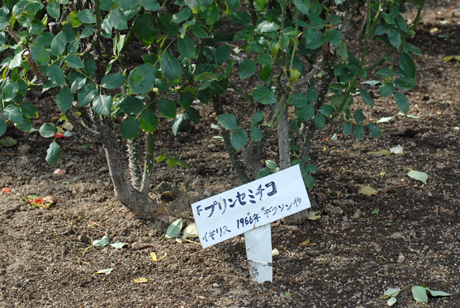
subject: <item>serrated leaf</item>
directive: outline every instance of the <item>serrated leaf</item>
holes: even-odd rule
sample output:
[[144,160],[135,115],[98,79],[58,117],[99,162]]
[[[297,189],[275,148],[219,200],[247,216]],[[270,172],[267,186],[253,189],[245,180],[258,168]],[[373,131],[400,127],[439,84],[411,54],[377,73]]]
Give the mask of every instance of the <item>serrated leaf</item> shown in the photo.
[[182,219],[177,219],[179,220],[174,221],[168,228],[166,232],[165,238],[167,239],[175,237],[181,232],[183,223]]
[[155,81],[156,75],[156,71],[155,67],[151,64],[147,63],[148,64],[143,64],[137,67],[129,74],[128,79],[128,83],[131,89],[131,93],[136,94],[143,94],[149,92],[153,87]]
[[110,241],[109,237],[106,235],[104,235],[101,239],[97,240],[94,240],[92,243],[93,246],[100,247],[104,247],[108,245]]
[[325,37],[328,42],[335,46],[339,46],[340,45],[342,41],[342,37],[341,32],[337,29],[333,29],[331,30],[326,32]]
[[157,129],[158,125],[158,118],[156,114],[153,110],[147,109],[142,112],[140,119],[140,125],[142,129],[148,132],[152,133]]
[[231,133],[230,140],[233,147],[238,151],[243,148],[246,144],[248,139],[248,135],[245,129],[241,128],[239,128]]
[[40,127],[39,131],[40,135],[45,138],[49,138],[56,134],[57,130],[54,124],[52,123],[45,123]]
[[342,131],[344,135],[344,136],[348,136],[352,131],[352,124],[349,122],[345,122],[343,125]]
[[181,128],[183,124],[184,120],[184,116],[182,113],[178,113],[180,114],[177,114],[175,119],[173,120],[172,125],[172,129],[174,136],[178,136],[177,135]]
[[238,69],[238,73],[240,77],[241,80],[250,77],[255,73],[256,69],[256,63],[252,60],[248,59],[241,62],[241,63]]
[[425,184],[427,184],[427,180],[428,176],[426,173],[413,170],[412,170],[408,172],[407,175],[412,178],[420,181],[424,183]]
[[141,130],[139,119],[135,117],[129,116],[122,121],[120,125],[120,130],[122,137],[123,140],[136,138],[139,134]]
[[52,142],[47,150],[47,155],[45,159],[49,164],[53,165],[59,160],[61,152],[61,148],[58,143],[54,142]]
[[92,109],[97,113],[107,117],[111,116],[110,115],[111,110],[113,101],[111,96],[105,95],[99,95],[94,98]]
[[250,133],[251,137],[254,141],[258,142],[262,140],[262,133],[258,127],[254,126],[250,128]]
[[428,298],[426,290],[426,288],[421,286],[412,286],[412,292],[414,300],[421,302],[428,303]]
[[255,125],[259,124],[264,118],[264,113],[263,111],[259,111],[255,113],[252,118],[252,124]]
[[161,69],[163,74],[166,78],[169,81],[175,83],[179,81],[181,77],[181,73],[182,71],[180,63],[178,59],[171,54],[166,52],[161,58],[160,63]]
[[410,108],[410,104],[408,99],[405,95],[400,92],[396,92],[395,95],[395,99],[401,111],[405,114],[407,114]]
[[359,189],[358,192],[360,194],[369,196],[373,195],[377,195],[378,193],[379,192],[370,186],[368,185]]
[[215,61],[218,65],[222,65],[223,63],[229,59],[230,53],[230,48],[227,44],[223,44],[216,49],[214,56]]
[[198,237],[198,233],[197,228],[195,223],[191,223],[185,228],[183,232],[183,237],[181,238],[185,239],[190,238],[194,238]]
[[269,105],[275,103],[276,101],[275,96],[272,90],[267,88],[263,86],[260,86],[253,90],[253,96],[255,100],[265,105]]
[[365,115],[363,114],[362,110],[358,109],[354,112],[353,116],[356,122],[359,124],[363,123],[365,119]]
[[178,39],[177,46],[179,52],[182,56],[187,58],[192,59],[196,58],[196,51],[195,44],[191,38],[187,36],[186,35],[183,39],[181,38]]
[[158,112],[163,116],[167,118],[175,119],[176,117],[176,107],[175,103],[171,100],[166,98],[163,98],[158,101],[157,109],[158,107]]
[[88,84],[83,87],[83,88],[77,95],[79,103],[79,108],[88,104],[92,101],[94,97],[98,92],[96,87],[92,84]]
[[124,112],[129,115],[136,115],[143,111],[144,107],[143,101],[135,97],[128,97],[123,100],[119,106],[120,109]]
[[[396,30],[392,28],[393,29],[390,29],[387,35],[388,35],[388,39],[391,45],[397,48],[401,45],[401,37],[400,33]],[[394,21],[393,22],[394,24]]]
[[119,73],[115,73],[113,74],[109,74],[103,77],[101,81],[101,86],[104,88],[109,89],[113,89],[118,87],[122,85],[126,77]]
[[109,14],[108,19],[112,27],[118,30],[123,30],[128,29],[127,23],[127,19],[125,15],[120,9],[116,8],[111,10]]
[[273,170],[278,167],[277,163],[275,161],[271,160],[266,160],[265,163],[267,167],[268,168],[272,170]]
[[355,125],[353,129],[353,133],[356,139],[360,140],[361,139],[364,137],[364,130],[362,126],[360,125]]
[[372,137],[376,138],[380,136],[381,134],[381,130],[378,125],[377,125],[374,123],[369,123],[367,126],[370,132]]
[[84,64],[80,58],[74,55],[70,55],[65,58],[66,65],[67,63],[71,68],[80,69],[84,67]]
[[235,130],[238,128],[239,124],[237,118],[232,114],[222,114],[217,116],[220,125],[224,128],[228,130]]
[[416,65],[414,59],[407,53],[402,53],[399,60],[400,68],[404,75],[410,78],[415,78],[416,76]]
[[73,96],[69,87],[63,87],[56,96],[56,102],[57,106],[62,112],[66,112],[71,106],[73,101]]
[[14,105],[8,105],[3,111],[3,115],[8,119],[15,123],[22,123],[24,118],[23,115],[18,107]]
[[361,87],[359,87],[360,93],[361,98],[362,96],[363,101],[371,107],[373,108],[375,104],[374,100],[371,97],[365,88]]

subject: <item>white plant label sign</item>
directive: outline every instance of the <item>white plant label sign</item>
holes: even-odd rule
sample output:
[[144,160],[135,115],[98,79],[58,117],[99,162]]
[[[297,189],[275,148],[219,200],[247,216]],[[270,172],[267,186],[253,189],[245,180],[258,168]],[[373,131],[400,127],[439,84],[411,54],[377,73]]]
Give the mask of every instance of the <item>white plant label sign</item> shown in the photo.
[[202,248],[208,247],[264,225],[306,209],[311,206],[301,173],[299,164],[273,174],[211,197],[192,204],[192,208]]

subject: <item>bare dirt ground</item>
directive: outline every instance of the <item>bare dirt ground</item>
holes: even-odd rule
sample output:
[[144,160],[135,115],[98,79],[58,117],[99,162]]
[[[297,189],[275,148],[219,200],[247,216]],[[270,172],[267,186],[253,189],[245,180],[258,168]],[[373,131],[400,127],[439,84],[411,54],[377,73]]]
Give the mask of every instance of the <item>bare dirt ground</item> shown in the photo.
[[[419,86],[406,93],[411,103],[410,114],[419,118],[399,117],[396,104],[390,99],[376,97],[375,109],[367,109],[361,104],[370,121],[392,116],[395,120],[381,125],[383,135],[376,140],[368,136],[359,141],[351,137],[331,141],[331,136],[341,130],[331,127],[317,134],[311,161],[319,166],[311,198],[317,198],[324,207],[321,219],[296,225],[281,220],[272,226],[273,245],[281,254],[274,257],[274,283],[254,284],[249,278],[243,236],[237,237],[204,250],[198,244],[162,239],[168,224],[139,221],[115,200],[102,148],[98,144],[82,147],[86,142],[76,136],[58,140],[64,152],[57,166],[50,166],[44,160],[49,142],[36,133],[28,134],[9,129],[8,134],[19,142],[14,148],[0,148],[0,188],[8,187],[11,192],[0,195],[0,307],[349,307],[384,307],[386,301],[379,298],[387,288],[402,288],[413,283],[451,293],[452,297],[430,298],[429,304],[415,303],[409,289],[399,295],[396,307],[460,307],[460,192],[458,184],[460,180],[460,101],[459,96],[460,62],[444,62],[442,57],[460,55],[460,5],[453,1],[426,8],[425,22],[418,27],[417,35],[409,41],[420,48],[424,56],[416,57]],[[164,162],[158,166],[151,192],[156,197],[161,192],[155,187],[164,180],[189,190],[188,195],[173,202],[183,206],[169,218],[170,222],[182,216],[185,226],[194,220],[186,203],[202,194],[205,189],[217,193],[240,185],[230,166],[221,141],[212,137],[217,133],[210,129],[211,120],[204,121],[173,138],[168,123],[161,123],[158,150],[164,148],[188,162],[193,170],[169,169]],[[52,195],[59,201],[47,210],[33,207],[20,197],[33,194],[42,197]],[[121,250],[110,247],[84,249],[107,234],[112,242],[124,242],[130,244]],[[372,156],[367,153],[399,146],[403,147],[404,155]],[[426,172],[429,177],[426,185],[405,175],[410,169]],[[244,98],[233,92],[230,108],[244,108]],[[40,112],[49,108],[49,97],[38,97],[34,100]],[[367,184],[378,190],[378,195],[364,196],[358,190]],[[204,117],[214,112],[210,106],[197,106]],[[150,260],[150,252],[167,257],[157,263]],[[108,275],[93,273],[106,267],[115,269]],[[68,172],[62,175],[52,174],[57,167]],[[141,276],[148,282],[140,284],[132,280]],[[299,247],[308,238],[313,246]],[[267,148],[267,158],[273,158],[269,152],[274,143]],[[434,26],[440,30],[431,34]],[[378,96],[377,87],[372,91]]]

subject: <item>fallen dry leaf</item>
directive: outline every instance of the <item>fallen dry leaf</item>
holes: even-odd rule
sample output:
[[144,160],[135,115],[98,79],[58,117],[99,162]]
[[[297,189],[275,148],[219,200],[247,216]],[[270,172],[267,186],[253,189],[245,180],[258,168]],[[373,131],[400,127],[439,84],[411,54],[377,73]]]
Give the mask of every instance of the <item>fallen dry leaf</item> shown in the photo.
[[368,185],[359,189],[358,193],[361,194],[369,196],[373,195],[377,195],[378,193],[379,192],[370,186]]
[[157,262],[163,260],[165,257],[166,259],[167,253],[165,253],[165,255],[163,257],[159,258],[157,258],[156,254],[153,252],[151,253],[150,254],[152,261]]
[[392,154],[389,151],[385,150],[379,150],[381,151],[368,152],[368,155],[371,156],[379,157],[382,156],[388,156]]
[[310,241],[310,238],[307,239],[307,240],[303,242],[298,246],[303,247],[304,247],[308,245],[309,245]]
[[57,202],[57,199],[55,197],[51,196],[47,196],[41,199],[43,200],[43,201],[50,204],[53,204]]
[[320,218],[321,218],[320,211],[310,211],[308,214],[307,219],[312,220],[316,220]]
[[140,278],[135,278],[132,280],[136,283],[147,283],[148,281],[147,279],[143,277],[138,277]]
[[272,251],[272,256],[278,256],[279,254],[279,250],[276,248],[275,247]]

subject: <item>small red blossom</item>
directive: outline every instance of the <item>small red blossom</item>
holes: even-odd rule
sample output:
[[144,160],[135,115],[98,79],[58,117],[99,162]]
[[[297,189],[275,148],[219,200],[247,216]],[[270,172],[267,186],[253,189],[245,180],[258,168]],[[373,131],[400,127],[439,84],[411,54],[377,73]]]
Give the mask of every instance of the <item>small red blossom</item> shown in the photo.
[[42,199],[37,199],[39,198],[35,199],[34,198],[34,203],[42,203],[43,202]]
[[55,134],[51,137],[59,139],[61,138],[65,138],[67,137],[63,134],[59,133],[60,134]]
[[6,187],[4,188],[2,188],[2,193],[9,193],[10,191],[10,189]]

